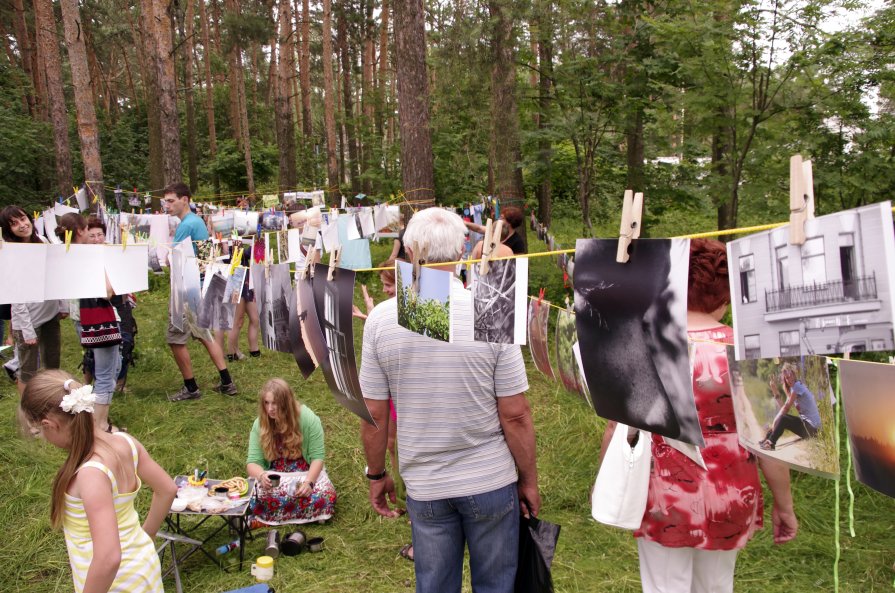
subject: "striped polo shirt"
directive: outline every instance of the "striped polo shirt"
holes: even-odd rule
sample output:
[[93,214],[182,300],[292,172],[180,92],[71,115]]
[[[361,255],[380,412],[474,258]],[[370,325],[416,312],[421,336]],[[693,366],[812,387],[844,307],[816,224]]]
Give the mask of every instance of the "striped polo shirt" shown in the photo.
[[[450,344],[428,338],[399,326],[397,322],[397,300],[393,298],[376,305],[365,322],[360,383],[365,398],[383,400],[392,397],[399,418],[397,436],[400,473],[410,496],[415,500],[426,501],[486,493],[517,481],[515,462],[506,443],[497,412],[497,398],[520,394],[528,390],[526,371],[519,346],[468,342]],[[472,327],[471,295],[457,279],[453,279],[452,300],[452,326],[458,329]]]

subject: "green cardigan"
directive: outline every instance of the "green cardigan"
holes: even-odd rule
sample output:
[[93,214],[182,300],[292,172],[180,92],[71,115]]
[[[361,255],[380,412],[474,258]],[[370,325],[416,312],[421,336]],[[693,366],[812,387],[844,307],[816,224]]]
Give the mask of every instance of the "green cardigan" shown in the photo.
[[[324,435],[321,421],[316,414],[305,405],[301,405],[300,410],[299,427],[302,437],[302,455],[309,464],[316,460],[324,460]],[[248,448],[247,463],[256,463],[265,469],[269,469],[271,460],[265,459],[260,436],[260,420],[256,418],[251,429]]]

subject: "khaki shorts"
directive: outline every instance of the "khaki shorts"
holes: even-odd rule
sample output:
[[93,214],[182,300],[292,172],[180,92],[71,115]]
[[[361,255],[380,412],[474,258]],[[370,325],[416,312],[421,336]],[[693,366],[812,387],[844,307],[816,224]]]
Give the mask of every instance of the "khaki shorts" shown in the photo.
[[214,341],[214,336],[212,330],[198,327],[194,316],[191,312],[187,311],[184,315],[182,322],[183,329],[177,329],[171,322],[170,317],[166,333],[166,343],[173,345],[186,345],[190,338],[206,341]]

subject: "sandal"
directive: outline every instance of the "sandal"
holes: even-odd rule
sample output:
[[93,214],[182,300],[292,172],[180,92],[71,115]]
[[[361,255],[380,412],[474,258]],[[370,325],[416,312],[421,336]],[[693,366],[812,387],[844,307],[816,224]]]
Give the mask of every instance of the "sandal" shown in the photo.
[[411,542],[410,544],[406,544],[401,548],[400,552],[400,556],[405,559],[410,560],[408,561],[414,562],[413,551],[413,546]]
[[763,450],[769,451],[773,451],[775,450],[775,446],[769,439],[765,439],[759,443],[760,448]]

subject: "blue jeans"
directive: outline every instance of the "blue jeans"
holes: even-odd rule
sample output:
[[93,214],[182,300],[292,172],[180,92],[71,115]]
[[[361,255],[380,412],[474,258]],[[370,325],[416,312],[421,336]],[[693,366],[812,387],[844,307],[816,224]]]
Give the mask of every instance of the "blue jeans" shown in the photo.
[[517,569],[520,516],[517,483],[496,490],[476,495],[428,501],[417,501],[407,496],[407,507],[412,523],[412,534],[417,593],[459,593],[461,589],[464,545],[468,543],[472,587],[473,593],[512,593]]
[[94,388],[94,392],[96,395],[96,403],[101,404],[110,404],[114,392],[118,374],[121,364],[120,349],[118,345],[113,346],[92,348],[94,359],[94,375],[95,379]]

